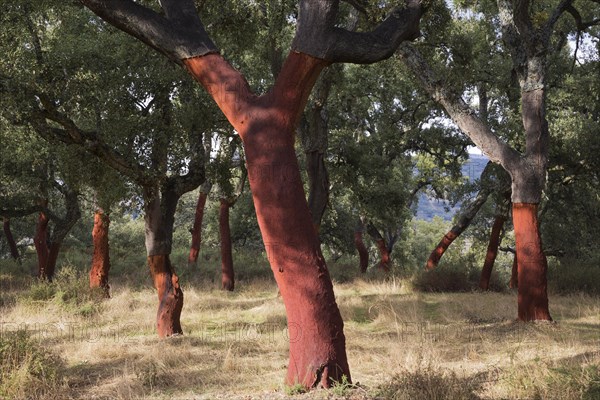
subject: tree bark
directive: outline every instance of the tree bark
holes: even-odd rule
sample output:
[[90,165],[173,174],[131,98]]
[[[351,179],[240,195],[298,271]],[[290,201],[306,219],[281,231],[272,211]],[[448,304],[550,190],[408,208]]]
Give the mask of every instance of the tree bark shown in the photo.
[[[48,227],[49,219],[45,212],[40,212],[38,216],[38,221],[36,227],[36,232],[34,236],[34,245],[36,250],[38,262],[38,277],[42,279],[46,279],[48,278],[46,270],[48,263],[49,248],[48,243]],[[43,207],[47,207],[47,200],[41,200],[39,204]]]
[[97,209],[94,216],[94,227],[92,232],[93,244],[93,250],[92,263],[89,275],[89,280],[90,288],[101,288],[104,293],[105,297],[110,297],[109,292],[110,288],[108,281],[110,267],[109,246],[109,229],[110,219],[108,214],[101,209]]
[[500,240],[500,235],[506,219],[505,215],[497,215],[495,218],[490,235],[490,237],[485,259],[481,274],[479,286],[482,290],[489,290],[489,283],[496,257],[497,257]]
[[547,285],[547,261],[542,249],[542,244],[537,216],[538,204],[524,203],[513,203],[513,223],[515,232],[518,275],[518,318],[523,321],[542,320],[552,320],[548,308]]
[[513,258],[513,261],[511,273],[511,278],[509,282],[509,287],[515,290],[518,286],[518,261],[516,251]]
[[[458,219],[457,223],[453,226],[449,232],[445,234],[443,238],[432,252],[426,264],[426,269],[431,270],[437,267],[439,261],[452,242],[466,230],[483,205],[487,200],[491,191],[489,187],[483,186],[478,193],[475,199],[465,207],[465,209]],[[486,170],[491,164],[492,163],[487,163]],[[485,168],[482,177],[486,172]]]
[[225,199],[220,199],[220,206],[219,217],[220,239],[221,260],[222,282],[222,290],[233,291],[234,289],[234,273],[232,251],[231,237],[230,233],[229,216],[230,203]]
[[183,334],[180,322],[180,317],[183,306],[183,293],[179,285],[179,280],[170,262],[169,255],[164,254],[160,255],[148,255],[147,260],[155,287],[158,293],[159,305],[157,313],[157,330],[159,337],[163,338],[175,335]]
[[380,261],[377,267],[387,273],[390,271],[390,253],[387,245],[385,240],[377,228],[373,225],[372,221],[367,224],[367,232],[376,243],[378,249],[380,254]]
[[325,162],[328,143],[328,127],[329,119],[327,107],[327,102],[334,79],[340,70],[339,66],[333,65],[324,71],[314,88],[312,99],[302,116],[301,122],[298,131],[306,157],[306,168],[308,179],[308,204],[315,227],[318,233],[324,213],[329,201],[329,177]]
[[369,257],[368,251],[364,243],[363,238],[364,225],[362,221],[358,223],[354,233],[354,242],[356,247],[359,254],[360,264],[360,270],[363,274],[367,272]]
[[322,219],[326,209],[329,199],[329,178],[326,166],[324,160],[324,153],[316,150],[306,152],[306,168],[309,180],[309,194],[308,203],[312,218],[316,231],[319,232]]
[[62,243],[62,241],[53,241],[49,247],[48,254],[47,263],[44,270],[44,275],[43,277],[49,281],[52,281],[56,270],[56,265],[58,257]]
[[196,264],[198,257],[202,238],[201,237],[202,224],[204,212],[205,204],[207,199],[208,193],[201,190],[198,198],[195,212],[195,216],[193,226],[191,232],[192,238],[192,242],[188,259],[188,264],[191,265]]
[[178,197],[172,190],[164,190],[160,193],[146,187],[145,194],[145,228],[147,260],[154,285],[158,293],[157,330],[159,337],[164,338],[183,333],[180,322],[180,317],[183,306],[183,293],[179,284],[179,279],[169,258],[171,252],[174,218]]
[[8,218],[4,218],[3,223],[3,228],[4,234],[8,243],[12,258],[16,260],[19,260],[20,256],[18,249],[10,228],[10,219]]
[[307,387],[330,386],[332,381],[340,381],[343,376],[351,380],[346,354],[342,319],[334,297],[333,288],[305,196],[294,147],[294,134],[299,117],[314,83],[327,62],[301,53],[291,52],[287,59],[273,89],[259,98],[252,94],[245,79],[219,55],[213,54],[184,60],[190,72],[207,89],[243,140],[251,188],[259,225],[270,263],[287,311],[290,346],[290,358],[286,383],[291,385],[299,383]]

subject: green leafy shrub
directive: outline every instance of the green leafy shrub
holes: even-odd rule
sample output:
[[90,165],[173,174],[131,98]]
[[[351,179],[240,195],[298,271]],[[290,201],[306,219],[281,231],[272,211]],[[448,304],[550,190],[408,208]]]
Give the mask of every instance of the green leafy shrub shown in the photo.
[[86,273],[79,271],[74,266],[66,265],[59,270],[52,282],[37,280],[32,283],[25,295],[26,299],[31,302],[46,301],[53,301],[71,312],[87,317],[94,315],[100,308],[104,295],[102,289],[93,289],[89,288],[89,279]]
[[548,277],[548,285],[551,292],[564,294],[577,292],[581,292],[593,295],[600,295],[600,262],[596,261],[584,261],[572,259],[567,259],[559,261],[549,262]]

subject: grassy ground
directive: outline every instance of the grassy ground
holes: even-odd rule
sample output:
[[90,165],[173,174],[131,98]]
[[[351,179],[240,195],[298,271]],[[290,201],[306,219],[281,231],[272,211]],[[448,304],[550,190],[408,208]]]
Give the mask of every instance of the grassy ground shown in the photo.
[[[0,273],[2,285],[0,355],[5,360],[0,373],[0,398],[65,399],[198,399],[227,398],[252,399],[310,398],[491,399],[555,398],[560,399],[600,399],[600,303],[598,298],[583,295],[551,296],[551,312],[557,323],[524,324],[516,322],[516,293],[416,293],[407,279],[354,279],[335,284],[335,292],[345,323],[348,356],[355,385],[341,384],[331,390],[302,394],[295,388],[285,388],[282,383],[286,368],[288,344],[284,306],[271,279],[263,278],[242,280],[234,293],[221,292],[212,281],[196,279],[184,286],[185,303],[182,315],[183,336],[159,341],[154,332],[156,295],[150,284],[133,286],[126,281],[112,280],[112,298],[100,302],[95,293],[86,290],[86,275],[66,267],[52,287],[9,273]],[[30,333],[21,346],[26,355],[7,357],[16,347],[7,345],[18,329]]]

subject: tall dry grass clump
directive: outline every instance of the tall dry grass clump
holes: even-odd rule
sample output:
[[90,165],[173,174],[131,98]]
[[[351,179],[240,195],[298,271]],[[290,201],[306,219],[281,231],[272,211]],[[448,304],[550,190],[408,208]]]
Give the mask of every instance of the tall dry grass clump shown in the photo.
[[14,332],[1,332],[0,341],[0,398],[13,399],[59,399],[64,369],[64,361],[50,350],[45,348],[25,331],[16,331]]

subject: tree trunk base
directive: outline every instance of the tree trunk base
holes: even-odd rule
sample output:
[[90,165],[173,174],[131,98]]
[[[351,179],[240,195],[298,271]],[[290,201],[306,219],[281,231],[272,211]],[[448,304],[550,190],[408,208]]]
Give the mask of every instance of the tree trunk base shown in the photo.
[[542,244],[537,215],[538,204],[530,203],[513,203],[513,222],[514,226],[518,259],[518,319],[524,321],[545,320],[552,321],[548,307],[547,284],[547,260],[542,248]]
[[158,292],[159,304],[157,315],[157,329],[159,337],[163,338],[183,333],[180,322],[180,317],[183,305],[183,293],[179,285],[178,278],[174,271],[169,259],[169,255],[155,255],[153,256],[148,256],[148,262],[154,282],[154,284]]

